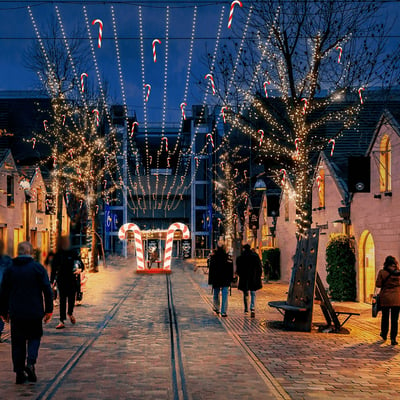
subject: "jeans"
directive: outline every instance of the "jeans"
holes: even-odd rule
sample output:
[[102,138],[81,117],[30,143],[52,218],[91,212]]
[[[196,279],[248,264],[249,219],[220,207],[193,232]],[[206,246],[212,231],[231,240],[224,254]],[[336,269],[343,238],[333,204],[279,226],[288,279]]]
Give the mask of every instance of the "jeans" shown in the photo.
[[[64,322],[66,319],[67,312],[69,316],[73,315],[74,308],[76,295],[76,289],[74,288],[65,289],[63,288],[59,288],[59,299],[60,317],[60,321]],[[68,302],[68,311],[67,308],[67,300]]]
[[244,291],[243,294],[244,302],[244,306],[246,313],[248,310],[248,302],[249,292],[250,292],[251,299],[250,306],[250,310],[253,311],[255,310],[256,292],[256,291]]
[[213,291],[213,300],[214,310],[218,312],[219,312],[220,308],[220,299],[219,295],[221,290],[222,290],[222,299],[221,314],[225,314],[227,313],[228,303],[228,297],[229,287],[223,287],[221,288],[214,288]]
[[1,335],[4,329],[4,322],[1,318],[0,316],[0,335]]
[[398,330],[398,321],[400,309],[400,307],[382,307],[381,333],[382,337],[387,337],[389,329],[389,315],[390,313],[391,325],[390,336],[391,340],[395,341],[397,336]]

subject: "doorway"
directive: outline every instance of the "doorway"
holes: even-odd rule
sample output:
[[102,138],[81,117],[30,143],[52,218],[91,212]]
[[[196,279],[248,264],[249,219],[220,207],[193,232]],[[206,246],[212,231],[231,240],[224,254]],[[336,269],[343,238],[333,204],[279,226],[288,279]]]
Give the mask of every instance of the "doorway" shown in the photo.
[[364,231],[361,236],[360,240],[359,249],[359,294],[360,301],[367,303],[371,303],[372,299],[375,289],[376,271],[375,260],[375,248],[374,241],[372,235],[369,231]]

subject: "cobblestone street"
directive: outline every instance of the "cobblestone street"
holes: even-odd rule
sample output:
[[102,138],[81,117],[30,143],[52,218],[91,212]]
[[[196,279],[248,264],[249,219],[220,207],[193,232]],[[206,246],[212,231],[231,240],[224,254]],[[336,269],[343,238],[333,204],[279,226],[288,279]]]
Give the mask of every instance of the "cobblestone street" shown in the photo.
[[[379,321],[369,317],[370,307],[354,303],[346,306],[361,311],[361,317],[353,317],[346,325],[350,334],[298,333],[281,331],[276,321],[282,321],[280,314],[268,308],[267,300],[284,298],[287,284],[268,284],[258,293],[256,319],[243,315],[241,293],[232,288],[227,319],[218,318],[211,312],[210,289],[206,284],[207,276],[200,270],[194,273],[192,264],[179,265],[175,260],[171,276],[159,275],[136,275],[131,260],[114,259],[111,266],[97,274],[90,274],[83,305],[76,310],[77,326],[68,325],[64,331],[56,331],[57,307],[53,320],[45,329],[37,370],[39,383],[15,386],[10,357],[10,341],[6,334],[6,342],[0,344],[0,399],[245,399],[394,399],[400,390],[398,379],[400,354],[398,349],[378,342]],[[315,321],[323,321],[317,310]]]

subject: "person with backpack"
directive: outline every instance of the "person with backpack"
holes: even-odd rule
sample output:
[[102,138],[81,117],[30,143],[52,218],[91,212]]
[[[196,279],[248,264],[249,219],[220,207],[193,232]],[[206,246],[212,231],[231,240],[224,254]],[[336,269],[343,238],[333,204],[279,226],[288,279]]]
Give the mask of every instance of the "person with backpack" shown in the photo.
[[238,289],[243,292],[244,308],[245,315],[248,313],[248,306],[249,292],[251,298],[250,305],[251,317],[255,318],[255,313],[256,291],[262,288],[262,265],[259,256],[255,252],[251,250],[250,246],[247,243],[243,248],[242,254],[238,257],[236,262],[237,270],[236,272],[239,277]]
[[385,260],[383,269],[380,270],[376,281],[376,287],[381,289],[379,294],[380,306],[382,311],[381,330],[380,336],[386,342],[389,329],[389,315],[391,321],[390,336],[392,345],[397,345],[398,321],[400,309],[400,271],[399,264],[396,258],[392,256],[388,256]]
[[[219,242],[215,250],[209,260],[209,279],[208,283],[212,285],[213,295],[213,310],[217,315],[221,314],[222,317],[227,317],[229,287],[233,279],[233,263],[225,249],[223,243]],[[222,303],[220,309],[220,293],[222,293]]]

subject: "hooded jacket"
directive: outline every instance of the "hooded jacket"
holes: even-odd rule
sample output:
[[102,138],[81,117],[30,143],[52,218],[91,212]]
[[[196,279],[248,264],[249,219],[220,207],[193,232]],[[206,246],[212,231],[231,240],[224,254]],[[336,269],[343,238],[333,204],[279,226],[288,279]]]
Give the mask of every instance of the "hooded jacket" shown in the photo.
[[5,316],[9,315],[11,319],[22,319],[27,320],[42,319],[45,313],[52,313],[53,309],[53,296],[51,287],[46,270],[42,265],[34,261],[32,257],[28,256],[19,256],[13,260],[12,265],[5,270],[0,292],[0,315]]

